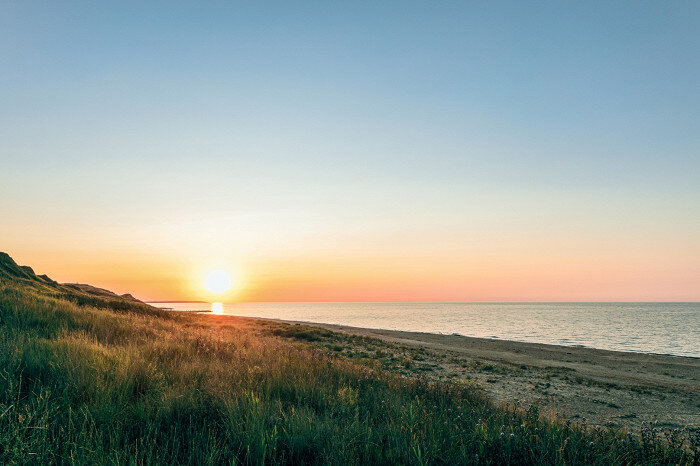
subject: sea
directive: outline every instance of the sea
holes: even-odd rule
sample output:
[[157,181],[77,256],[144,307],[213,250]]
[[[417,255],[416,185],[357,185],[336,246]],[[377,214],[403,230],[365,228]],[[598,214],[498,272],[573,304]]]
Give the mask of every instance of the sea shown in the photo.
[[600,303],[354,303],[182,303],[151,303],[175,311],[201,311],[227,315],[346,325],[358,327],[459,335],[476,337],[632,352],[664,354],[700,358],[700,303],[626,303],[620,302]]

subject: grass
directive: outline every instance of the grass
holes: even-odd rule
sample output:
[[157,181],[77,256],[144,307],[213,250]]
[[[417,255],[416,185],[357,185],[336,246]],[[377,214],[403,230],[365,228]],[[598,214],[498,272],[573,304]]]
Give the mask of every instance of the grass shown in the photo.
[[213,316],[177,315],[132,302],[51,294],[7,280],[1,280],[0,291],[0,464],[505,464],[697,464],[700,454],[698,436],[679,432],[666,436],[651,425],[634,434],[543,419],[536,410],[496,406],[469,384],[430,382],[418,377],[401,377],[377,364],[376,358],[391,360],[392,355],[384,350],[349,356],[334,332],[269,322]]

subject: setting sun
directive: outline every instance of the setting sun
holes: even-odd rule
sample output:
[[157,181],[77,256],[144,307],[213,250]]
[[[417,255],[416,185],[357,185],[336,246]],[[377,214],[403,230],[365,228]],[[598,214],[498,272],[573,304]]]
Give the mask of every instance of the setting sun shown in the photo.
[[204,288],[213,293],[223,293],[229,290],[232,286],[232,280],[230,274],[225,270],[219,269],[208,272],[203,281]]
[[205,462],[267,464],[657,464],[700,465],[700,91],[700,0],[695,1],[279,2],[0,1],[0,398],[0,464],[107,463],[199,464]]

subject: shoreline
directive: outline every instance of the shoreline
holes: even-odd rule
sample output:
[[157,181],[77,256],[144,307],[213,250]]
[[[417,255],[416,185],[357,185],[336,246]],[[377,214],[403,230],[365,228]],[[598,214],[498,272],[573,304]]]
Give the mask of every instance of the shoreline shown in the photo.
[[[368,361],[382,363],[385,369],[406,376],[419,376],[437,380],[464,382],[480,387],[498,403],[518,404],[526,408],[534,403],[543,414],[579,422],[616,427],[639,427],[642,423],[658,421],[665,428],[700,427],[700,358],[695,357],[621,351],[452,335],[366,328],[332,324],[264,318],[217,315],[221,317],[261,322],[270,325],[300,327],[330,331],[346,337],[337,342],[342,349],[340,356],[366,355]],[[380,362],[378,355],[385,353],[398,360],[396,364]]]
[[[619,329],[612,330],[599,316],[589,322],[579,309],[573,310],[576,314],[572,319],[558,319],[546,329],[529,328],[523,329],[515,325],[511,315],[503,325],[497,322],[488,323],[491,317],[477,318],[473,326],[466,320],[451,322],[455,316],[449,313],[447,321],[439,317],[436,322],[416,320],[404,321],[394,308],[387,317],[377,310],[378,318],[366,318],[352,314],[348,317],[344,316],[345,308],[334,309],[322,307],[316,313],[313,308],[252,308],[231,306],[223,308],[223,313],[242,317],[259,318],[306,323],[310,325],[331,325],[417,333],[422,332],[444,335],[458,334],[469,337],[573,347],[578,347],[630,353],[651,354],[700,359],[699,342],[696,333],[679,328],[676,333],[669,330],[676,324],[667,320],[674,317],[676,310],[695,322],[700,315],[700,307],[669,309],[661,323],[647,317],[638,327],[626,312],[617,317],[624,320]],[[172,308],[181,312],[198,310],[203,313],[212,313],[208,307],[177,305],[173,303]],[[572,326],[572,320],[582,322],[586,327]],[[433,308],[430,312],[439,312]]]
[[[439,333],[403,330],[395,330],[379,328],[359,327],[341,324],[336,324],[298,320],[277,319],[261,317],[231,316],[236,317],[266,320],[286,323],[291,324],[299,324],[339,331],[349,332],[356,331],[359,333],[371,332],[382,333],[392,333],[401,334],[464,338],[484,342],[499,342],[530,345],[540,345],[548,347],[582,349],[615,353],[643,355],[688,359],[700,361],[700,356],[681,355],[666,353],[645,352],[639,351],[598,348],[584,345],[566,345],[553,343],[535,342],[520,340],[503,339],[496,337],[480,337],[465,335],[458,333]],[[212,314],[211,311],[195,311],[204,314]],[[178,312],[196,312],[194,311],[175,311]]]
[[451,337],[461,337],[470,339],[488,341],[507,342],[537,345],[551,346],[563,348],[586,349],[617,353],[647,355],[675,358],[681,358],[694,359],[700,361],[700,356],[683,355],[667,353],[662,353],[617,349],[611,349],[599,348],[577,344],[575,345],[566,345],[554,343],[535,342],[520,340],[502,339],[495,336],[491,338],[487,337],[480,337],[465,335],[458,333],[439,333],[403,330],[394,330],[381,328],[359,327],[349,325],[299,320],[293,320],[278,318],[247,316],[228,314],[216,314],[209,310],[178,310],[171,308],[159,307],[159,309],[180,313],[224,316],[248,319],[255,319],[292,324],[299,324],[323,328],[330,330],[343,331],[351,329],[355,329],[359,331],[392,332],[406,334],[420,334]]

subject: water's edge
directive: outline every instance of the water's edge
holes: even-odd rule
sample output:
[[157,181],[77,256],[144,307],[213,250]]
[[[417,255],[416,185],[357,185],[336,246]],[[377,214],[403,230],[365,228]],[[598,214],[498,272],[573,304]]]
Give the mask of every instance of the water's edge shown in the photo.
[[226,303],[217,305],[198,303],[153,303],[159,307],[171,308],[175,311],[214,311],[219,314],[354,327],[358,328],[449,335],[456,334],[467,337],[562,346],[572,348],[578,347],[632,353],[651,354],[700,358],[700,303]]

